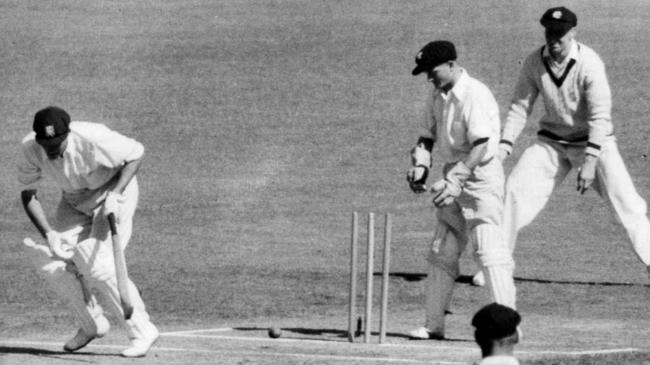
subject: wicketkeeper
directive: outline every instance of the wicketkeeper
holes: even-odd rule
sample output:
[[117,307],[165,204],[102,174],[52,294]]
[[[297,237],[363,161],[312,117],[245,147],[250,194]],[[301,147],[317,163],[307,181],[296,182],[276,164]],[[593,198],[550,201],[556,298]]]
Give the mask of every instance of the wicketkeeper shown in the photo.
[[445,331],[444,315],[451,299],[454,283],[459,274],[459,258],[467,243],[471,244],[476,257],[485,275],[488,288],[493,301],[514,308],[516,295],[513,279],[514,262],[507,245],[502,237],[500,225],[501,221],[504,175],[501,163],[496,157],[500,135],[500,126],[498,106],[492,94],[484,84],[470,76],[456,61],[457,57],[454,45],[447,41],[435,41],[426,45],[416,56],[416,66],[412,74],[426,73],[428,81],[435,86],[427,98],[425,124],[425,133],[418,141],[412,152],[412,167],[407,174],[407,179],[413,192],[420,193],[427,191],[425,183],[432,164],[432,147],[437,144],[437,156],[445,162],[442,178],[433,184],[434,202],[436,208],[436,231],[428,259],[429,265],[425,288],[426,323],[424,327],[411,331],[410,336],[417,339],[443,339]]
[[[144,147],[139,142],[111,130],[101,124],[86,122],[71,122],[67,112],[57,107],[48,107],[35,113],[32,132],[22,140],[22,158],[18,165],[18,179],[25,187],[20,196],[27,214],[49,246],[26,247],[27,252],[41,277],[58,296],[68,304],[80,326],[77,334],[63,345],[66,351],[75,351],[108,332],[110,325],[92,292],[97,292],[100,300],[120,318],[124,318],[117,286],[107,214],[115,214],[118,228],[125,249],[132,232],[132,221],[138,199],[138,184],[135,176],[144,154]],[[129,281],[129,290],[134,306],[133,316],[125,323],[131,345],[121,353],[126,357],[143,357],[159,336],[157,328],[150,320],[137,288]],[[38,199],[35,184],[48,175],[61,190],[62,195],[51,226]]]

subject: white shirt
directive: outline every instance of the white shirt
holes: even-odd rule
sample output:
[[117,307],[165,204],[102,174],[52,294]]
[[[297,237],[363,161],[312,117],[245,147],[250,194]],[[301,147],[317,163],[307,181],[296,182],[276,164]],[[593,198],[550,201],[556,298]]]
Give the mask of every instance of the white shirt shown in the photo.
[[33,184],[41,180],[44,174],[51,177],[66,195],[73,195],[100,188],[111,180],[121,169],[125,163],[141,158],[144,153],[144,146],[135,140],[111,130],[102,124],[86,122],[71,122],[66,148],[61,157],[50,160],[45,151],[35,140],[35,133],[31,132],[22,140],[22,158],[18,164],[18,181],[25,185]]
[[518,360],[514,357],[505,355],[499,355],[497,356],[490,356],[483,358],[479,363],[478,361],[477,365],[518,365],[520,364]]
[[431,95],[427,100],[425,127],[431,135],[439,149],[439,153],[445,161],[457,161],[466,158],[473,147],[473,143],[484,138],[488,138],[488,149],[484,158],[484,162],[496,155],[500,134],[500,124],[498,104],[489,89],[484,84],[468,75],[466,71],[461,69],[461,75],[453,87],[447,92],[434,88]]

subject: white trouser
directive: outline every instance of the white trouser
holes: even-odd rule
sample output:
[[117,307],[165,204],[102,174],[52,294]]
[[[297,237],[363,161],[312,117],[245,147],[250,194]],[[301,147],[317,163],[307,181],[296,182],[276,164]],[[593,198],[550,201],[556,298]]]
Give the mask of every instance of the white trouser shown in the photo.
[[[58,206],[55,216],[55,226],[61,231],[66,242],[76,247],[72,260],[85,281],[99,296],[100,301],[115,314],[117,318],[124,319],[117,284],[112,249],[112,241],[108,223],[102,211],[102,205],[96,206],[91,212],[86,209],[82,212],[63,198]],[[130,339],[145,338],[156,329],[149,318],[139,292],[133,283],[129,282],[130,294],[135,308],[131,319],[124,322]],[[134,177],[123,193],[125,200],[119,207],[119,219],[117,227],[121,239],[122,249],[126,248],[132,233],[132,222],[139,196],[137,181]],[[61,291],[55,288],[66,301],[78,301],[83,303],[83,296],[67,291]],[[78,303],[70,306],[78,316],[91,315],[96,315],[97,310],[101,311],[101,307],[95,305],[94,311],[80,311],[75,309]],[[40,266],[42,274],[51,276],[61,270],[47,270],[48,264]],[[91,327],[89,318],[79,318],[84,330]],[[53,266],[60,267],[63,262],[51,259]],[[88,207],[87,202],[79,202],[81,206]],[[80,287],[78,282],[75,287]]]
[[425,287],[426,327],[433,332],[444,334],[444,310],[448,307],[454,282],[459,274],[459,258],[467,243],[471,243],[473,252],[485,275],[488,290],[493,301],[515,308],[516,291],[513,279],[514,262],[506,242],[502,236],[502,229],[499,225],[501,221],[503,189],[503,172],[500,162],[495,159],[487,165],[477,168],[465,185],[462,193],[455,203],[437,210],[436,219],[436,231],[428,259],[430,265]]
[[94,296],[90,297],[86,304],[82,285],[87,285],[87,283],[82,283],[83,279],[77,275],[77,271],[74,265],[69,265],[60,260],[53,260],[51,252],[46,243],[42,243],[32,247],[25,247],[25,252],[40,278],[44,280],[47,288],[64,302],[72,313],[79,327],[87,334],[93,334],[97,332],[96,318],[103,316],[102,308],[98,305]]
[[[523,228],[530,224],[544,207],[554,190],[565,178],[572,167],[580,168],[584,160],[584,147],[567,145],[545,140],[539,140],[525,150],[509,176],[506,186],[503,227],[510,250],[514,250],[518,233]],[[637,256],[646,266],[650,264],[650,223],[646,215],[646,202],[636,191],[634,185],[621,157],[614,137],[609,137],[601,147],[593,188],[606,202],[626,231],[633,249]]]

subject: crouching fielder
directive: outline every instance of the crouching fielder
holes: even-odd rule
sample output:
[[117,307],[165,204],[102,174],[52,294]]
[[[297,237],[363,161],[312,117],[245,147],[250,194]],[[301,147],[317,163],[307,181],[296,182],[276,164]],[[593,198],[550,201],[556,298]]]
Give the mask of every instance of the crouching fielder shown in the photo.
[[[115,313],[115,317],[124,318],[117,286],[107,214],[114,214],[124,250],[132,232],[132,220],[138,200],[138,185],[135,177],[145,150],[139,142],[115,132],[100,124],[85,122],[71,122],[68,113],[58,107],[48,107],[36,113],[33,124],[33,131],[22,140],[22,158],[18,166],[18,180],[26,186],[20,195],[27,214],[46,241],[49,247],[27,241],[26,249],[41,278],[68,306],[73,313],[80,327],[76,335],[63,345],[66,351],[77,351],[96,338],[103,336],[109,329],[109,324],[100,305],[92,293],[97,293],[101,302]],[[143,357],[158,337],[158,330],[150,320],[136,286],[129,280],[128,289],[134,308],[131,318],[124,323],[130,340],[130,346],[121,353],[126,357]],[[49,176],[63,192],[55,214],[54,224],[50,225],[32,185],[41,180],[43,175]]]
[[486,278],[486,283],[493,301],[514,308],[515,304],[515,290],[513,279],[514,262],[506,243],[502,238],[500,225],[501,221],[504,177],[502,165],[496,156],[500,134],[500,127],[498,106],[492,94],[486,86],[469,75],[456,61],[455,45],[447,41],[435,41],[426,45],[416,56],[417,67],[412,71],[413,76],[425,72],[429,81],[435,86],[427,100],[425,124],[427,135],[420,138],[412,151],[412,167],[406,175],[413,192],[420,193],[426,191],[425,182],[431,163],[431,152],[435,141],[441,157],[446,163],[443,170],[444,178],[433,184],[432,188],[436,210],[436,231],[428,259],[429,266],[425,289],[426,322],[424,327],[413,330],[408,334],[414,339],[443,339],[445,331],[444,314],[450,302],[454,283],[459,274],[459,257],[469,241]]

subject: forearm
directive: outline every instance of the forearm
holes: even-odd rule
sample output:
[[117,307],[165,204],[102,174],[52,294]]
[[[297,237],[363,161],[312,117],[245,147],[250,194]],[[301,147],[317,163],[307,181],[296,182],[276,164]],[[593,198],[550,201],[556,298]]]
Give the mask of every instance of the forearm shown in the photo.
[[489,143],[487,138],[477,141],[474,145],[467,157],[462,162],[471,170],[472,170],[484,161],[488,152]]
[[47,232],[51,231],[52,229],[47,219],[44,211],[41,204],[38,200],[36,196],[36,190],[25,190],[21,192],[21,198],[23,206],[27,215],[33,224],[37,229],[42,236],[45,237]]
[[523,130],[527,121],[528,113],[527,107],[523,101],[518,103],[513,103],[510,108],[503,126],[500,145],[508,149],[509,154],[516,140]]
[[140,167],[142,159],[134,160],[126,163],[120,171],[120,175],[118,180],[115,186],[111,191],[121,194],[133,178],[137,173]]

